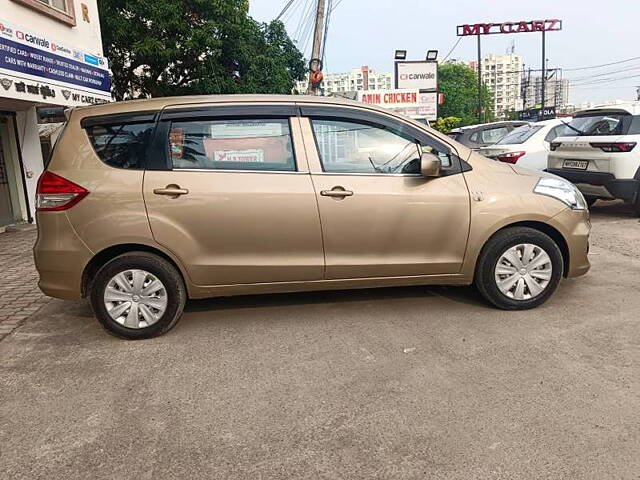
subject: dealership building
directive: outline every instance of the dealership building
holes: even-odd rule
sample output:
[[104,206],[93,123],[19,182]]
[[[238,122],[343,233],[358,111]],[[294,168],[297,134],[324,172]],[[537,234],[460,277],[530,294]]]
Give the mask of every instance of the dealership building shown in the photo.
[[0,231],[10,224],[33,221],[35,209],[35,194],[38,178],[44,169],[45,161],[60,131],[66,107],[96,104],[110,101],[110,79],[107,62],[103,56],[97,0],[3,0],[3,7],[0,13]]

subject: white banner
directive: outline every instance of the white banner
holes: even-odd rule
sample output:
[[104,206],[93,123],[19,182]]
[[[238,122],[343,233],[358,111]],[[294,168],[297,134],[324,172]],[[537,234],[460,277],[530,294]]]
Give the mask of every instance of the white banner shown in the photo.
[[437,62],[430,62],[422,61],[420,62],[408,61],[406,62],[396,62],[396,72],[397,88],[402,89],[437,90]]
[[423,118],[431,121],[437,119],[437,106],[438,94],[435,92],[421,93],[416,89],[397,89],[393,90],[378,90],[358,91],[358,101],[371,104],[377,105],[408,116],[416,118]]

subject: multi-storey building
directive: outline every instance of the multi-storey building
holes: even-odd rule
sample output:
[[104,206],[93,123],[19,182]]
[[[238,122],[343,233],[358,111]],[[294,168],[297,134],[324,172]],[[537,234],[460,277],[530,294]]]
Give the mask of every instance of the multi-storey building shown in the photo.
[[58,132],[51,122],[64,121],[63,108],[111,101],[110,78],[107,62],[103,55],[97,0],[3,0],[0,15],[0,136],[0,231],[8,224],[33,220],[35,208],[35,191],[38,178],[44,168],[44,160]]
[[[520,98],[523,63],[523,58],[516,54],[512,53],[510,54],[500,55],[492,54],[485,56],[482,61],[481,68],[482,81],[489,89],[492,92],[494,100],[494,113],[499,118],[505,116],[507,112],[518,110],[521,105]],[[477,62],[469,62],[469,66],[477,71]]]
[[[341,94],[363,90],[393,89],[393,75],[389,73],[379,73],[366,66],[353,69],[345,73],[338,73],[326,74],[321,85],[321,90],[324,95],[335,94]],[[308,87],[308,80],[296,82],[296,91],[300,93],[306,92]]]
[[[555,72],[552,77],[547,79],[545,86],[545,106],[554,106],[558,108],[568,104],[569,102],[569,89],[570,83],[568,79],[557,78],[557,72]],[[530,76],[525,74],[523,78],[522,91],[522,99],[523,109],[530,109],[542,104],[542,76]]]

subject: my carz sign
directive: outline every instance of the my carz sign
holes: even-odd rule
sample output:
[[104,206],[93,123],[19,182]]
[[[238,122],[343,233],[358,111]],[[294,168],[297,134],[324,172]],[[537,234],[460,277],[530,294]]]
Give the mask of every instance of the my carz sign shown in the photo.
[[457,26],[457,36],[469,36],[499,34],[504,34],[551,31],[558,31],[562,30],[562,20],[556,19],[548,19],[544,20],[520,21],[511,22],[493,23],[484,23],[466,24]]
[[433,90],[437,89],[437,62],[413,61],[407,61],[405,62],[396,62],[396,84],[398,89],[406,89]]

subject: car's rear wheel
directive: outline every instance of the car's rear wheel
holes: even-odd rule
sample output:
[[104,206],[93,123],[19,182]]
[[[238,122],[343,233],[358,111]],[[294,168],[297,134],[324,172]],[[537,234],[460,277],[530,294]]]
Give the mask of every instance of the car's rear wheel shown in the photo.
[[533,308],[545,302],[555,291],[560,281],[564,267],[562,254],[559,247],[552,238],[540,231],[526,227],[515,227],[505,229],[495,234],[484,247],[477,262],[475,278],[475,285],[483,296],[496,307],[509,310],[519,310]]
[[145,252],[130,252],[116,257],[105,264],[97,273],[91,285],[90,300],[95,316],[105,329],[117,336],[129,339],[142,339],[154,337],[163,334],[173,327],[180,317],[186,302],[186,290],[180,273],[170,262],[156,255]]

